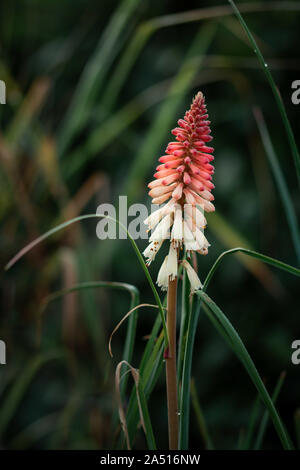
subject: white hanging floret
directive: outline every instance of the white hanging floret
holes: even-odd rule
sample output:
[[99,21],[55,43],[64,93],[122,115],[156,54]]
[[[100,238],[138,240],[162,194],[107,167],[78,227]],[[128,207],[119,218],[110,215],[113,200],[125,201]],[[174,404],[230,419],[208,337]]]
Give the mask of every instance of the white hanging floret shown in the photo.
[[202,285],[200,280],[196,272],[189,263],[185,260],[183,260],[182,263],[183,266],[186,270],[188,278],[190,283],[191,289],[191,293],[193,293],[198,290],[202,288]]
[[168,256],[166,256],[160,268],[157,279],[157,283],[159,287],[161,287],[162,290],[167,290],[168,288],[168,278],[169,278],[167,270],[167,264]]
[[150,243],[146,248],[143,253],[143,254],[146,259],[146,264],[149,266],[154,259],[161,246],[162,246],[163,240],[159,242],[155,241]]
[[171,240],[172,244],[176,247],[180,247],[182,245],[183,237],[183,218],[181,206],[177,203],[175,210],[174,221],[171,233]]
[[157,241],[159,242],[166,239],[170,238],[170,228],[173,222],[173,214],[171,213],[165,216],[159,223],[156,227],[150,238],[150,242]]
[[167,262],[167,269],[168,277],[170,277],[170,280],[174,280],[177,276],[178,269],[178,265],[177,250],[171,243],[170,246]]

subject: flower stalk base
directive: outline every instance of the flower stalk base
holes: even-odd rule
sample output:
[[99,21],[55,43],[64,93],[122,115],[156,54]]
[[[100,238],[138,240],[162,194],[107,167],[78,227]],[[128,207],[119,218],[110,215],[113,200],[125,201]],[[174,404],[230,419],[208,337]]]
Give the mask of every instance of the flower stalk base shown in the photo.
[[169,279],[168,287],[167,308],[167,328],[169,340],[169,344],[164,356],[165,357],[166,369],[167,396],[168,416],[169,447],[170,450],[178,450],[178,408],[177,385],[176,362],[176,308],[177,286],[177,277],[173,280]]

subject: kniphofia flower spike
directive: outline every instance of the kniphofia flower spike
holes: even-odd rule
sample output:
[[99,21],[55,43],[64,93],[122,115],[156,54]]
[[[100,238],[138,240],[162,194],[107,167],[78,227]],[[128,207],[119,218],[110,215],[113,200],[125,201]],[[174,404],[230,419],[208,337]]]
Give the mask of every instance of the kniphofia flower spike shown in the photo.
[[[214,158],[212,154],[214,149],[207,144],[212,140],[209,121],[204,98],[202,93],[198,92],[193,101],[190,110],[186,112],[184,118],[178,121],[179,126],[172,130],[172,134],[176,137],[176,141],[168,143],[164,156],[159,159],[160,163],[156,168],[155,179],[148,185],[153,204],[163,205],[149,216],[144,222],[152,232],[149,240],[149,244],[144,253],[148,265],[153,261],[164,240],[170,239],[169,253],[165,258],[159,271],[157,282],[162,289],[167,289],[169,279],[173,280],[177,276],[178,258],[179,252],[184,246],[189,257],[192,250],[206,256],[210,245],[203,233],[206,223],[204,212],[211,212],[215,210],[213,203],[214,198],[210,191],[214,188],[212,181],[214,169],[211,163]],[[182,261],[183,266],[186,270],[193,292],[201,287],[200,281],[195,271],[187,261]]]

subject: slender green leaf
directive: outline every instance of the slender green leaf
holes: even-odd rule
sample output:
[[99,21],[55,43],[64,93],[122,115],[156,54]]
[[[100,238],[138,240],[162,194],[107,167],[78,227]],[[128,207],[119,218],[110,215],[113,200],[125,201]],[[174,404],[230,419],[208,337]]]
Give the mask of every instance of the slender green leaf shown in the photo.
[[[190,289],[187,274],[185,269],[183,269],[182,264],[179,264],[178,278],[182,279],[181,300],[180,323],[180,331],[178,345],[177,371],[178,385],[178,396],[180,396],[180,392],[182,375],[183,364],[185,347],[190,313],[192,309],[193,301],[193,297],[190,297]],[[183,259],[186,259],[186,253],[184,253]]]
[[258,259],[265,263],[275,267],[282,270],[286,271],[297,276],[300,276],[300,269],[294,267],[270,257],[255,251],[240,247],[225,251],[221,254],[217,259],[210,270],[204,282],[203,286],[203,290],[206,290],[210,281],[216,270],[220,264],[223,258],[228,255],[239,252],[251,257]]
[[[269,416],[269,414],[267,410],[266,410],[261,421],[260,426],[258,430],[254,446],[254,450],[256,450],[260,449],[262,444],[265,433],[267,427]],[[284,371],[280,376],[277,383],[273,393],[272,396],[272,400],[274,404],[275,405],[277,401],[278,397],[283,385],[286,375]]]
[[[56,411],[41,417],[35,421],[31,423],[23,429],[15,436],[12,439],[10,443],[10,448],[20,450],[31,449],[37,445],[37,443],[53,432],[53,430],[57,430],[58,426],[57,424],[59,419],[59,412]],[[62,431],[61,429],[58,430]]]
[[[135,309],[130,316],[128,323],[125,342],[123,352],[123,357],[127,362],[131,362],[133,355],[135,342],[137,322],[138,318],[138,309]],[[130,310],[137,306],[139,303],[139,292],[137,288],[135,288],[135,294],[131,298]],[[121,384],[121,397],[124,397],[126,392],[126,388],[128,377],[129,376],[125,376]]]
[[157,448],[154,436],[150,417],[147,402],[147,400],[145,396],[143,384],[142,380],[140,379],[138,387],[141,408],[142,410],[145,428],[145,433],[148,445],[149,450],[156,450]]
[[[155,323],[152,330],[151,335],[141,361],[139,369],[140,376],[143,383],[146,400],[148,400],[152,392],[154,386],[161,372],[163,361],[162,357],[164,348],[163,343],[163,333],[162,331],[158,337],[158,332],[157,328],[160,323],[160,317]],[[132,389],[131,395],[129,401],[126,418],[130,442],[133,442],[136,432],[139,420],[138,405],[134,389]],[[118,447],[123,447],[124,439],[120,439]],[[151,344],[151,351],[147,348]],[[147,355],[148,359],[144,360]]]
[[247,450],[251,448],[251,445],[257,422],[259,417],[260,405],[260,398],[261,397],[257,396],[254,402],[250,416],[249,422],[248,423],[247,432],[244,437],[243,439],[239,439],[239,445],[238,449],[241,450]]
[[291,234],[298,261],[300,265],[300,236],[297,218],[287,184],[284,177],[277,158],[262,112],[259,108],[254,108],[254,114],[264,147],[269,161],[282,203],[284,209]]
[[134,240],[124,225],[116,219],[106,215],[102,214],[88,214],[79,216],[65,222],[53,228],[34,240],[17,253],[7,264],[5,268],[7,270],[11,268],[14,264],[34,247],[52,235],[74,223],[83,220],[91,218],[106,218],[115,222],[119,224],[125,231],[131,243],[151,288],[160,311],[164,333],[165,344],[167,347],[168,341],[168,337],[164,313],[160,298],[151,277],[142,255],[139,250]]
[[200,432],[207,450],[213,450],[214,448],[210,435],[208,431],[204,416],[198,399],[197,392],[194,379],[192,379],[191,382],[191,397],[194,410],[198,425]]
[[143,352],[142,358],[139,367],[141,374],[144,370],[147,364],[152,351],[155,343],[156,342],[159,335],[159,333],[161,329],[161,317],[158,315],[153,326],[149,339],[147,340],[147,344]]
[[106,112],[109,112],[114,106],[119,93],[129,73],[136,61],[140,52],[141,52],[147,42],[155,29],[150,21],[140,24],[137,29],[126,48],[117,65],[103,93],[102,104]]
[[188,450],[189,430],[190,397],[190,383],[192,364],[193,349],[200,310],[199,302],[192,310],[190,314],[185,345],[184,357],[181,388],[179,399],[180,418],[179,421],[179,450]]
[[141,373],[127,362],[123,361],[118,364],[116,371],[116,382],[118,403],[119,413],[120,419],[126,440],[127,448],[131,449],[132,442],[128,430],[127,421],[124,410],[121,398],[119,392],[119,388],[120,382],[123,377],[120,374],[122,364],[126,365],[130,370],[132,377],[134,381],[134,391],[136,396],[139,415],[140,421],[145,434],[148,446],[150,450],[156,450],[156,445],[149,413],[148,408],[147,400],[144,393],[144,388],[143,383],[141,380]]
[[93,281],[91,282],[84,282],[79,284],[75,284],[75,285],[69,288],[60,290],[50,294],[44,299],[43,304],[43,308],[45,308],[47,304],[60,298],[72,292],[88,289],[101,287],[105,288],[109,288],[119,290],[124,290],[129,292],[134,302],[134,306],[138,304],[139,292],[137,288],[133,285],[125,283],[120,282],[100,281]]
[[[201,305],[199,300],[197,304],[191,313],[187,333],[186,348],[184,354],[184,360],[182,376],[182,382],[180,400],[180,416],[179,439],[180,449],[188,449],[189,429],[190,395],[190,381],[192,364],[193,350],[196,331]],[[203,284],[203,291],[206,291],[211,280],[218,267],[225,256],[239,252],[246,255],[260,260],[265,263],[295,275],[300,276],[300,270],[287,264],[249,249],[237,247],[222,253],[217,259],[210,270]],[[217,322],[214,327],[219,328],[219,326]],[[230,343],[230,338],[227,339]]]
[[293,157],[299,184],[300,184],[300,158],[294,135],[294,134],[289,121],[284,104],[281,97],[268,66],[254,38],[241,14],[234,1],[232,0],[228,0],[231,5],[249,40],[264,72],[273,93],[286,132]]
[[191,313],[191,304],[189,300],[189,283],[188,283],[186,270],[184,269],[182,279],[182,292],[181,305],[180,332],[178,346],[177,372],[178,382],[178,395],[180,398],[180,392],[182,376],[183,365],[184,359],[184,353],[186,344],[188,325],[189,321],[189,317]]
[[[231,223],[223,216],[219,212],[215,212],[207,215],[207,218],[209,230],[213,232],[214,236],[223,244],[226,249],[232,249],[241,246],[250,250],[254,250],[247,238],[237,230],[235,226]],[[251,257],[246,257],[238,253],[237,256],[241,264],[246,267],[248,271],[252,273],[269,293],[273,296],[275,288],[277,291],[278,282],[270,270],[258,259]]]
[[[115,69],[104,91],[102,103],[106,111],[110,111],[114,106],[119,93],[123,85],[126,81],[133,66],[136,62],[140,53],[153,34],[163,28],[168,28],[183,24],[192,23],[218,18],[222,18],[233,15],[232,7],[225,5],[212,6],[155,17],[140,24],[126,48]],[[290,11],[299,11],[300,7],[297,1],[269,1],[268,3],[264,2],[257,2],[241,4],[239,7],[241,11],[245,12]]]
[[[163,98],[162,91],[158,92],[160,88],[165,87],[166,82],[149,87],[110,117],[109,113],[114,106],[119,93],[140,53],[152,34],[162,28],[175,26],[179,24],[202,21],[215,18],[233,15],[232,7],[224,5],[205,8],[163,16],[151,19],[139,25],[116,66],[102,94],[99,122],[87,137],[86,142],[68,156],[68,160],[72,160],[72,166],[63,163],[64,174],[69,178],[79,169],[83,161],[96,155],[107,145],[148,107],[153,105]],[[284,3],[275,1],[268,4],[253,3],[240,6],[241,11],[249,12],[274,10],[293,11],[299,10],[299,5],[295,2]],[[104,108],[107,118],[103,121]],[[153,95],[149,102],[148,95]],[[146,104],[140,105],[145,100]]]
[[59,359],[63,357],[63,353],[59,351],[53,351],[46,354],[36,356],[28,363],[20,373],[17,381],[12,386],[6,398],[2,401],[0,411],[0,436],[2,436],[6,430],[19,405],[35,376],[42,366],[48,362],[55,359]]
[[[82,290],[94,288],[106,288],[129,291],[131,297],[130,310],[137,306],[139,303],[139,291],[134,285],[118,282],[94,281],[96,282],[87,282],[78,284],[66,289],[61,290],[51,294],[44,299],[42,311],[45,309],[49,302],[56,300],[69,293]],[[130,363],[132,358],[134,346],[136,329],[138,314],[137,308],[130,316],[128,324],[122,359]],[[125,393],[128,376],[126,375],[123,379],[120,386],[121,390],[121,396],[123,397]]]
[[[152,107],[164,98],[165,92],[170,80],[166,80],[157,84],[151,86],[140,93],[113,114],[108,116],[105,120],[102,120],[90,133],[82,144],[77,146],[69,155],[65,162],[62,165],[63,173],[67,179],[72,177],[81,167],[84,161],[85,164],[89,159],[94,158],[110,144],[149,108]],[[69,160],[72,160],[72,165],[69,165]]]
[[122,0],[119,4],[102,35],[94,53],[84,68],[78,84],[72,101],[61,126],[61,131],[59,137],[58,145],[59,155],[64,154],[72,139],[83,127],[86,123],[90,113],[91,107],[95,105],[94,101],[97,95],[97,91],[101,88],[107,75],[109,69],[119,49],[121,35],[129,19],[132,15],[138,4],[138,0]]
[[[242,363],[256,388],[271,417],[273,423],[284,449],[289,450],[294,448],[276,409],[251,358],[240,337],[228,319],[220,309],[207,294],[202,291],[197,291],[196,294],[203,302],[205,312],[210,320],[213,319],[219,322],[220,326],[223,330],[222,335],[225,339],[231,346],[234,352]],[[228,342],[228,338],[231,340]]]

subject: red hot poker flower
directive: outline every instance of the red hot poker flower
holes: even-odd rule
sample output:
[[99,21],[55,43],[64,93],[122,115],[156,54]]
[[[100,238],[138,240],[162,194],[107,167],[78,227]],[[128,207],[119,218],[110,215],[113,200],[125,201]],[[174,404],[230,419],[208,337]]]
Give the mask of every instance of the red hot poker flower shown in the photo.
[[[148,265],[154,259],[164,240],[169,238],[171,242],[169,252],[164,261],[159,272],[157,282],[163,289],[167,288],[168,280],[177,277],[178,249],[184,244],[188,256],[192,250],[204,255],[208,252],[209,244],[203,233],[206,223],[203,211],[210,212],[216,210],[211,202],[214,198],[210,191],[214,188],[212,181],[214,169],[211,163],[214,158],[212,154],[214,149],[207,144],[212,140],[209,120],[203,95],[200,91],[195,97],[189,111],[178,122],[179,127],[172,130],[172,134],[176,136],[176,141],[168,143],[166,154],[159,159],[160,163],[156,169],[155,180],[148,184],[153,204],[166,204],[154,212],[144,221],[153,232],[150,238],[150,243],[144,252]],[[200,279],[186,261],[182,263],[186,270],[191,284],[192,292],[201,287]]]
[[214,207],[211,202],[214,198],[210,192],[214,187],[212,180],[212,176],[214,172],[214,168],[211,163],[214,158],[212,152],[215,150],[207,145],[212,139],[210,132],[210,122],[209,120],[203,95],[200,91],[195,97],[191,106],[190,110],[186,112],[185,117],[177,122],[179,126],[172,130],[172,134],[176,136],[176,142],[169,143],[166,150],[166,155],[162,156],[159,160],[162,164],[157,167],[157,172],[153,175],[156,179],[149,184],[150,191],[149,194],[153,199],[153,204],[161,204],[171,199],[179,202],[183,205],[186,204],[199,205],[208,212],[213,211]]

